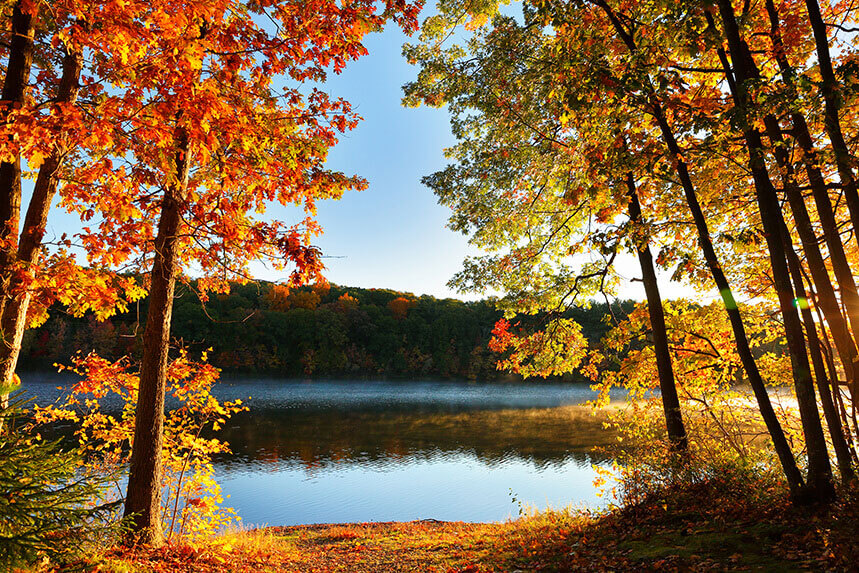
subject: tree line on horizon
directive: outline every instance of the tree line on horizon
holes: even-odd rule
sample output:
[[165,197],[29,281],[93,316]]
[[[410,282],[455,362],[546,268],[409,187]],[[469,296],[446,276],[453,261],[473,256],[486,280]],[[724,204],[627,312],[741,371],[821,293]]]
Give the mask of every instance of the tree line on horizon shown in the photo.
[[[289,288],[275,283],[233,284],[229,294],[218,295],[201,304],[192,290],[180,287],[174,307],[171,330],[176,343],[195,353],[210,349],[210,363],[226,372],[291,377],[411,377],[480,380],[521,377],[497,369],[498,355],[487,346],[500,313],[491,300],[466,302],[380,289],[367,289],[332,285]],[[73,355],[93,352],[106,359],[117,360],[124,356],[140,359],[148,300],[144,298],[136,307],[100,322],[91,315],[76,318],[56,308],[42,326],[27,331],[22,344],[19,371],[53,369],[55,364],[67,364]],[[603,336],[632,310],[633,301],[618,301],[610,305],[597,302],[570,310],[568,314],[581,325],[592,345],[598,345]],[[563,378],[584,381],[585,377],[572,373]]]

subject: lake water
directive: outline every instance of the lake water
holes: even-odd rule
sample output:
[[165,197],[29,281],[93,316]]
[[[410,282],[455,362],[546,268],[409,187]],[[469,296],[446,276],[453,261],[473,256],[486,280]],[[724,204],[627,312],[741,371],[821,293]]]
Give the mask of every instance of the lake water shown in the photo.
[[[246,525],[381,521],[436,520],[495,521],[517,516],[521,505],[537,507],[597,506],[602,503],[593,485],[595,465],[608,461],[592,453],[593,446],[608,445],[614,438],[583,403],[594,396],[587,386],[552,384],[477,384],[454,382],[319,381],[225,379],[214,392],[222,399],[242,398],[251,409],[233,417],[219,435],[231,444],[233,454],[216,459],[216,475],[230,506],[235,508]],[[45,402],[58,394],[56,375],[26,375],[24,387]]]

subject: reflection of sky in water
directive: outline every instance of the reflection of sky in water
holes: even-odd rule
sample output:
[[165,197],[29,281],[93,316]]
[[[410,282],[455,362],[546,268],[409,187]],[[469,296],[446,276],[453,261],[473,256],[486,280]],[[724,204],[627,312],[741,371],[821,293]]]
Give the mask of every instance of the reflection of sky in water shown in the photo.
[[601,503],[593,486],[595,473],[590,464],[570,459],[562,463],[550,464],[538,469],[528,461],[512,458],[490,468],[473,456],[455,451],[423,459],[409,459],[381,464],[351,464],[313,469],[288,463],[266,466],[260,471],[218,469],[218,477],[225,495],[230,495],[225,504],[237,508],[245,524],[275,524],[282,525],[368,521],[406,521],[418,519],[432,519],[458,521],[495,521],[517,516],[520,508],[512,499],[510,491],[523,504],[539,507],[564,507],[570,504],[595,506]]
[[[542,384],[480,384],[460,382],[324,381],[226,379],[216,387],[215,394],[222,400],[242,399],[251,409],[232,418],[218,436],[231,444],[234,454],[216,458],[216,472],[229,506],[236,508],[246,523],[279,525],[332,522],[431,519],[475,521],[499,520],[518,515],[519,507],[512,499],[511,490],[519,502],[541,508],[600,503],[593,486],[595,474],[591,464],[607,460],[592,454],[594,445],[607,445],[614,438],[588,408],[577,405],[595,396],[586,385]],[[75,381],[71,376],[25,374],[24,385],[42,404],[54,400],[60,391],[55,388]]]

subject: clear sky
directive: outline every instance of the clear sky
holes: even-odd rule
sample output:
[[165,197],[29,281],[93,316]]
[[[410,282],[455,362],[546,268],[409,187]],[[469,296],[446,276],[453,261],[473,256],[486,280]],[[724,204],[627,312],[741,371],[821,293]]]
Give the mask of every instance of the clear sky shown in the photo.
[[[395,26],[390,26],[383,32],[370,35],[365,43],[370,55],[350,63],[344,72],[330,78],[325,87],[329,94],[347,99],[364,119],[355,130],[349,132],[331,152],[328,165],[349,174],[359,174],[370,183],[366,191],[346,193],[339,201],[320,201],[318,218],[326,233],[316,241],[326,256],[327,278],[334,283],[351,286],[385,288],[441,297],[456,296],[445,284],[459,268],[470,248],[466,237],[445,228],[450,210],[439,205],[433,193],[419,182],[421,177],[444,167],[443,149],[454,143],[446,110],[423,107],[415,109],[401,107],[402,85],[415,78],[418,69],[409,65],[401,55],[401,46],[409,38]],[[261,272],[264,278],[283,278]]]

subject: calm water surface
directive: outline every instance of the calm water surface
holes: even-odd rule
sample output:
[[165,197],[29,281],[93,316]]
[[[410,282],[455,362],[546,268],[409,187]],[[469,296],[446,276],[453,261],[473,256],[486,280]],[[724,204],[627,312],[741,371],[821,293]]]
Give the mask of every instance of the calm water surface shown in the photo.
[[[551,384],[475,384],[458,382],[318,381],[225,379],[215,390],[220,399],[242,398],[251,409],[232,418],[220,435],[232,445],[233,454],[216,459],[216,472],[229,506],[233,506],[246,524],[286,525],[312,523],[429,519],[475,521],[501,520],[518,514],[520,504],[541,508],[601,504],[593,486],[594,464],[607,462],[591,453],[595,445],[606,445],[614,439],[587,407],[579,405],[594,396],[587,386]],[[56,375],[29,375],[24,378],[24,385],[44,403],[58,394]]]

